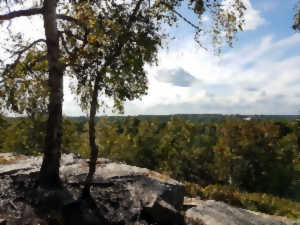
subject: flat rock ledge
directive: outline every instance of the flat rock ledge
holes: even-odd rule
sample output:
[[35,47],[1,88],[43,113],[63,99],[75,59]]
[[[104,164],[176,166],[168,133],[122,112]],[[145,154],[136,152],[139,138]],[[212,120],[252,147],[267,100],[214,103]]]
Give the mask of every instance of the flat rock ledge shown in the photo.
[[183,204],[184,192],[184,185],[177,181],[166,176],[147,169],[127,165],[123,163],[116,163],[106,159],[98,158],[96,171],[91,189],[91,198],[81,198],[81,192],[88,170],[88,161],[77,157],[74,154],[62,155],[61,161],[60,174],[65,188],[58,190],[43,190],[36,185],[38,176],[38,172],[42,161],[42,157],[34,157],[18,156],[11,154],[0,154],[0,159],[5,162],[0,168],[0,220],[0,224],[59,224],[77,225],[96,224],[184,224],[184,217],[180,214],[180,210]]
[[232,207],[224,203],[211,200],[205,201],[198,199],[184,198],[184,185],[179,182],[164,175],[147,169],[114,162],[107,159],[98,158],[97,167],[91,190],[91,196],[82,198],[81,193],[84,181],[88,171],[88,161],[80,158],[73,154],[62,154],[60,172],[64,187],[57,190],[47,190],[36,186],[40,165],[41,167],[42,157],[33,157],[16,155],[8,153],[0,153],[0,159],[2,163],[0,167],[0,225],[103,225],[186,225],[296,225],[300,225],[300,223],[283,218],[266,215]]

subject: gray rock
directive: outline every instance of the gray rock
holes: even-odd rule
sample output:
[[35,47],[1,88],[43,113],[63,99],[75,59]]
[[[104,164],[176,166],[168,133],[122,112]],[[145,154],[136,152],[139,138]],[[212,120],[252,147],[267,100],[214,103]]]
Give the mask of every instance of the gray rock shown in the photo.
[[[142,218],[147,218],[148,221],[161,224],[165,223],[167,215],[171,215],[169,221],[174,219],[173,224],[183,224],[183,219],[178,210],[182,208],[184,193],[184,186],[180,183],[168,177],[144,168],[141,168],[120,163],[111,162],[103,159],[99,159],[94,178],[93,186],[91,189],[92,196],[100,210],[107,220],[116,223],[126,222],[124,224],[133,224]],[[88,166],[86,162],[81,161],[79,166],[66,166],[61,169],[61,173],[64,177],[65,182],[71,185],[82,183],[85,178]],[[165,218],[157,213],[164,211]]]
[[150,207],[145,207],[144,210],[146,214],[153,218],[157,218],[157,219],[153,221],[160,223],[158,224],[184,224],[184,218],[174,207],[163,200],[159,200],[161,201],[157,201]]
[[153,224],[165,224],[170,221],[173,224],[183,224],[183,217],[179,212],[182,206],[184,194],[184,185],[168,177],[144,168],[140,168],[120,163],[115,163],[105,159],[98,159],[98,162],[94,180],[91,189],[91,199],[81,199],[81,192],[88,170],[88,164],[86,160],[77,158],[75,155],[62,155],[61,162],[60,172],[64,185],[64,190],[50,191],[36,188],[36,182],[38,177],[38,173],[42,161],[42,157],[33,157],[6,155],[12,163],[1,165],[0,172],[0,213],[6,213],[16,218],[21,218],[24,216],[28,219],[32,215],[38,219],[42,219],[49,216],[46,212],[54,209],[62,211],[66,224]]
[[208,200],[201,203],[196,207],[194,207],[186,211],[185,217],[185,221],[186,225],[299,225],[300,223],[295,222],[282,218],[274,216],[270,216],[261,214],[257,214],[250,211],[233,207],[226,204],[222,202],[218,202],[213,200]]
[[7,220],[1,219],[0,220],[0,225],[6,225],[7,224],[6,221]]

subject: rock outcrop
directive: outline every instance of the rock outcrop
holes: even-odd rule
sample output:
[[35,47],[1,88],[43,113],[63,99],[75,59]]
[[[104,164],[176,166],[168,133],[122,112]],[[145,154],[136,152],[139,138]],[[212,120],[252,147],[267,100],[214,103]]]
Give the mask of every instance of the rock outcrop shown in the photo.
[[294,221],[290,221],[284,218],[273,216],[266,215],[261,213],[255,213],[247,210],[236,208],[222,202],[218,202],[213,200],[209,200],[207,201],[199,202],[197,206],[193,207],[186,211],[185,216],[185,223],[188,225],[299,225],[300,223]]
[[97,168],[91,190],[91,199],[82,199],[80,195],[86,175],[88,171],[88,165],[86,160],[78,158],[71,154],[62,156],[60,172],[65,188],[64,190],[58,190],[46,191],[36,187],[36,183],[39,169],[42,160],[41,157],[25,157],[6,155],[7,163],[1,166],[0,171],[0,218],[9,215],[8,221],[13,221],[13,218],[18,218],[24,222],[24,218],[40,218],[36,221],[31,221],[27,224],[43,224],[42,220],[49,216],[47,211],[55,210],[59,209],[62,213],[62,219],[65,224],[79,225],[90,224],[184,224],[184,217],[179,213],[183,203],[184,193],[184,185],[168,177],[147,169],[130,166],[120,163],[115,163],[105,159],[98,159]]
[[91,190],[91,196],[81,196],[81,192],[88,169],[87,161],[79,158],[72,154],[62,156],[60,171],[64,187],[57,190],[48,190],[40,188],[37,184],[39,169],[42,161],[42,157],[27,157],[0,153],[0,200],[0,225],[23,225],[27,224],[34,225],[94,225],[99,224],[108,225],[112,224],[145,225],[150,224],[165,225],[255,225],[285,225],[298,224],[282,218],[256,213],[232,207],[224,203],[208,200],[194,199],[184,198],[184,185],[166,176],[147,169],[127,165],[123,163],[116,163],[106,159],[98,159],[97,168]]

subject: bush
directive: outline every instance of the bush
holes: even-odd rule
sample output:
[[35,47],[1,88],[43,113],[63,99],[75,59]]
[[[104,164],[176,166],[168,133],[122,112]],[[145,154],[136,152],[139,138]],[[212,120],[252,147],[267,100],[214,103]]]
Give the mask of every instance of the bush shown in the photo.
[[290,200],[284,198],[280,198],[269,194],[261,193],[252,193],[242,192],[237,188],[233,186],[225,185],[211,185],[204,187],[197,184],[189,183],[185,183],[185,189],[186,195],[193,197],[199,197],[203,199],[212,199],[217,201],[221,201],[226,203],[237,207],[259,212],[280,216],[285,216],[292,219],[300,219],[300,203],[294,202]]

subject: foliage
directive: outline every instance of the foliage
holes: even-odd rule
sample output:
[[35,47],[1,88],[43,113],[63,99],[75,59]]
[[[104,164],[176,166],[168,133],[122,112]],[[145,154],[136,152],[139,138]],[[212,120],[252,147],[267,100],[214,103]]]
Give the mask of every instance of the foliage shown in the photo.
[[[219,123],[223,122],[230,117],[233,118],[244,119],[250,117],[254,120],[263,120],[268,122],[272,122],[280,127],[280,132],[288,132],[288,133],[292,132],[289,124],[295,122],[295,120],[300,118],[300,115],[250,115],[252,116],[238,114],[234,115],[214,114],[181,114],[159,115],[141,115],[133,116],[139,120],[156,120],[160,122],[165,122],[169,121],[173,117],[177,117],[185,121],[189,121],[193,123]],[[96,116],[96,120],[106,117],[110,121],[116,121],[120,122],[125,120],[129,116],[123,115],[116,116]],[[72,120],[76,122],[80,122],[83,123],[88,121],[88,117],[85,116],[73,117],[68,116],[68,119]],[[284,135],[279,134],[283,137]]]
[[9,122],[5,117],[5,116],[0,114],[0,149],[4,148],[3,147],[3,143],[6,137],[6,132],[5,132],[6,130],[9,126]]
[[[35,155],[39,154],[43,152],[45,134],[46,118],[42,117],[38,117],[34,120],[27,118],[23,117],[18,119],[14,122],[13,121],[8,128],[0,130],[0,133],[3,133],[5,137],[2,145],[1,152],[13,152],[21,154],[30,155]],[[62,153],[78,152],[79,144],[79,140],[77,131],[74,122],[73,122],[65,118],[63,120]]]
[[141,121],[135,118],[128,118],[123,121],[109,122],[106,118],[97,124],[97,143],[100,147],[101,156],[156,170],[165,173],[178,180],[194,182],[204,185],[219,183],[220,184],[233,184],[244,190],[255,192],[265,192],[283,196],[291,196],[296,193],[299,162],[299,147],[296,132],[296,123],[281,124],[263,121],[247,121],[230,118],[224,122],[216,124],[212,123],[192,123],[175,117],[167,122],[161,122],[154,120],[145,120]]
[[45,121],[42,119],[40,119],[33,121],[27,118],[20,118],[14,123],[10,126],[8,128],[5,132],[6,134],[6,138],[3,144],[3,149],[2,147],[3,152],[14,152],[27,155],[32,154],[37,154],[42,152],[45,133],[44,134],[45,126]]
[[210,170],[213,158],[212,152],[210,146],[214,145],[216,141],[215,136],[209,136],[209,132],[214,129],[214,125],[209,125],[205,128],[200,124],[194,124],[190,122],[186,122],[176,117],[174,117],[166,124],[162,132],[157,150],[160,161],[158,165],[158,170],[167,172],[171,176],[177,179],[184,180],[192,180],[200,182],[198,177],[203,177],[203,180],[209,180],[210,182],[214,179],[210,175]]
[[[114,160],[122,161],[139,166],[157,170],[168,174],[175,178],[183,180],[186,179],[201,182],[199,177],[203,176],[207,180],[213,180],[207,170],[212,162],[212,153],[208,147],[216,142],[215,138],[209,136],[209,128],[214,130],[212,126],[207,128],[205,132],[205,128],[200,125],[194,124],[175,118],[171,119],[168,123],[164,123],[154,120],[147,120],[141,121],[135,118],[129,118],[122,122],[110,122],[106,119],[101,120],[96,127],[97,137],[97,143],[100,147],[100,152],[101,156],[110,158]],[[203,133],[196,134],[201,130]],[[199,146],[201,142],[202,146]]]
[[[47,108],[49,91],[47,82],[48,76],[47,69],[46,52],[38,50],[39,43],[37,46],[29,51],[24,56],[20,56],[16,62],[3,68],[0,67],[0,72],[2,80],[0,95],[0,101],[1,109],[4,110],[4,109],[22,114],[25,113],[30,116],[33,114],[38,113],[46,112]],[[14,47],[19,49],[21,44],[17,42]],[[15,54],[17,53],[10,52],[10,54]]]
[[280,198],[269,194],[261,193],[249,193],[240,191],[239,189],[233,186],[211,185],[204,187],[196,184],[190,183],[186,183],[185,188],[186,194],[193,197],[199,197],[199,196],[203,199],[212,199],[224,202],[234,206],[250,210],[255,211],[261,212],[273,215],[284,216],[294,219],[300,219],[300,203],[289,200],[284,198]]
[[[247,190],[254,191],[262,191],[271,193],[284,194],[287,186],[291,184],[293,174],[295,174],[293,160],[297,153],[295,139],[291,139],[291,135],[288,135],[280,140],[279,126],[263,121],[258,122],[254,121],[247,121],[228,119],[223,125],[221,131],[221,135],[218,142],[214,148],[216,164],[220,169],[217,170],[216,176],[223,183],[236,185]],[[287,146],[285,138],[293,146]]]
[[103,118],[97,125],[96,129],[97,135],[97,143],[100,147],[100,152],[101,156],[110,158],[115,160],[122,161],[139,166],[147,167],[153,170],[157,164],[157,160],[160,159],[155,155],[155,151],[152,150],[156,148],[159,137],[157,132],[159,132],[159,123],[155,121],[140,121],[133,118],[129,118],[124,121],[124,123],[110,123],[107,119]]
[[80,145],[79,133],[77,130],[77,128],[76,123],[70,120],[65,117],[63,117],[62,128],[62,133],[63,131],[62,138],[62,144],[61,149],[63,153],[78,153]]

